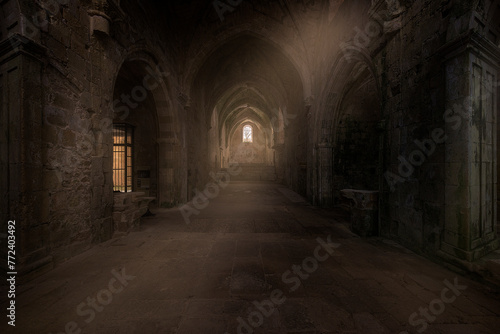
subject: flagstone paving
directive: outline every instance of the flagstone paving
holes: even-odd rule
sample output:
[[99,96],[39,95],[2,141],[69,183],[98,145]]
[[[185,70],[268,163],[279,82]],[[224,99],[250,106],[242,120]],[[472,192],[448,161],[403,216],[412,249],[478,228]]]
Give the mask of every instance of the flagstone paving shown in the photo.
[[500,326],[500,295],[496,290],[443,267],[413,253],[393,242],[379,238],[360,238],[349,231],[344,215],[311,206],[282,186],[270,183],[233,182],[196,215],[191,215],[189,225],[185,222],[178,209],[155,209],[156,217],[144,218],[140,230],[96,246],[21,287],[17,300],[18,305],[17,324],[14,333],[174,333],[178,334],[289,333],[430,333],[497,333]]

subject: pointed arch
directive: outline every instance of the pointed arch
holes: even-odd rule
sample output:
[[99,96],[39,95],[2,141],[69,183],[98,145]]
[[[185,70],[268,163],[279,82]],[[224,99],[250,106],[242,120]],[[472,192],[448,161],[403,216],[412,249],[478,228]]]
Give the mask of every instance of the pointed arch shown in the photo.
[[[159,206],[170,206],[183,201],[182,190],[185,186],[182,176],[176,177],[180,172],[182,161],[182,128],[178,114],[181,109],[173,95],[176,84],[173,80],[174,76],[170,72],[170,67],[164,63],[154,50],[144,45],[135,45],[127,50],[112,80],[112,92],[114,91],[121,71],[128,63],[134,63],[136,69],[137,87],[132,88],[131,93],[135,93],[133,89],[149,91],[154,102],[154,111],[153,116],[156,135],[156,145],[158,183],[157,198]],[[113,97],[112,107],[116,105],[116,97]]]

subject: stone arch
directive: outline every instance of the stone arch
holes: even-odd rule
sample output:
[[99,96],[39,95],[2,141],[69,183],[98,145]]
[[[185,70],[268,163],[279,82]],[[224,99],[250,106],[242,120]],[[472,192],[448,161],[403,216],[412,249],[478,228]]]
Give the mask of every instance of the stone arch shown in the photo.
[[164,207],[171,206],[182,201],[181,194],[183,185],[178,176],[182,160],[180,147],[182,130],[177,113],[178,107],[174,102],[173,93],[175,85],[173,81],[173,77],[168,70],[170,67],[159,60],[162,58],[149,48],[141,45],[135,45],[128,49],[120,64],[116,70],[112,82],[112,92],[114,92],[119,74],[124,65],[128,62],[142,63],[144,67],[143,71],[144,81],[139,83],[151,92],[155,107],[154,117],[156,124],[156,130],[157,134],[156,143],[158,174],[158,193],[157,198],[159,206]]
[[[241,164],[260,164],[273,165],[272,152],[269,143],[273,139],[268,137],[268,133],[266,131],[267,127],[263,124],[261,120],[257,120],[251,117],[245,117],[234,123],[229,132],[228,148],[230,152],[230,158],[235,159],[241,159],[232,161]],[[252,127],[253,133],[253,143],[243,143],[240,130],[249,125]]]
[[[259,136],[258,141],[270,144],[273,140],[273,125],[267,113],[265,112],[258,106],[246,104],[241,104],[242,101],[236,101],[238,102],[225,108],[232,111],[223,115],[221,115],[223,127],[219,128],[219,136],[225,144],[223,148],[224,152],[228,157],[232,147],[234,150],[233,139],[235,133],[241,126],[245,122],[251,122],[253,129],[257,128],[259,132]],[[267,148],[271,149],[273,145],[266,145]],[[218,113],[215,109],[213,113]],[[270,153],[266,151],[266,156]],[[268,156],[266,161],[270,160]]]
[[[377,166],[370,166],[373,173],[380,174],[382,159],[378,148],[378,142],[383,138],[378,138],[378,126],[382,116],[382,98],[379,77],[372,62],[367,54],[361,50],[358,52],[354,52],[347,57],[340,51],[331,68],[331,75],[322,94],[323,98],[315,122],[316,153],[317,158],[315,162],[317,169],[316,181],[318,186],[316,196],[318,204],[329,206],[340,198],[340,190],[344,188],[377,188],[372,190],[378,190],[377,181],[371,184],[365,180],[359,180],[353,175],[346,175],[347,168],[341,167],[347,162],[350,166],[363,163],[355,159],[367,154],[350,155],[345,145],[354,146],[353,142],[347,143],[347,137],[354,132],[359,132],[358,137],[364,135],[371,137],[371,141],[365,141],[375,144],[371,149],[359,149],[360,152],[377,152],[377,159],[371,159],[365,163],[377,160]],[[368,103],[375,104],[376,115],[356,115],[356,108],[363,109],[358,103],[363,100],[364,95],[358,93],[359,89],[368,89]],[[361,139],[356,142],[361,146],[364,141]],[[358,99],[352,99],[356,94],[360,95]],[[370,116],[368,121],[363,120]],[[336,186],[334,190],[334,178]]]
[[[320,129],[322,120],[333,120],[339,117],[340,110],[340,106],[349,88],[349,83],[350,77],[356,68],[365,67],[373,78],[375,84],[377,96],[382,97],[382,91],[378,73],[374,64],[366,50],[360,50],[351,53],[348,58],[341,51],[335,58],[335,60],[329,71],[331,74],[323,92],[322,96],[326,96],[322,103],[316,122],[316,129]],[[323,138],[317,137],[318,142],[321,142]]]
[[[279,110],[289,110],[291,116],[304,115],[304,89],[301,76],[297,67],[283,52],[282,48],[255,34],[246,32],[232,36],[227,40],[214,43],[212,50],[204,56],[196,55],[198,62],[196,70],[190,63],[192,71],[188,74],[187,83],[191,90],[190,98],[204,110],[200,112],[204,117],[201,121],[201,127],[209,126],[214,109],[218,114],[219,127],[228,130],[246,109],[252,108],[257,113],[266,114],[266,126],[272,127],[279,123]],[[285,159],[277,159],[275,166],[281,165],[284,171]],[[213,158],[216,148],[212,147],[208,152]],[[301,146],[300,154],[305,156],[304,150],[305,146]],[[299,170],[300,166],[293,168]],[[279,148],[283,151],[284,146]],[[295,145],[291,143],[290,148]]]
[[356,78],[346,83],[346,87],[342,90],[332,126],[333,138],[335,190],[334,196],[340,197],[339,191],[343,189],[354,189],[374,191],[379,191],[381,172],[383,168],[380,164],[382,160],[380,148],[383,143],[379,128],[381,117],[381,108],[380,97],[375,90],[375,79],[365,67],[361,65],[351,77]]
[[235,133],[238,127],[242,126],[244,124],[249,124],[251,123],[252,128],[256,128],[263,132],[266,137],[266,139],[271,140],[273,140],[272,139],[266,131],[266,129],[265,124],[261,124],[265,121],[263,120],[248,117],[244,117],[244,118],[237,121],[232,125],[228,132],[228,138],[231,138]]
[[[249,89],[260,98],[262,103],[266,103],[273,106],[271,108],[277,108],[282,105],[285,105],[285,101],[282,92],[265,80],[256,78],[248,78],[245,85],[241,84],[239,78],[225,81],[224,86],[212,92],[214,93],[212,97],[216,97],[220,100],[223,97],[233,96],[238,93],[243,89]],[[209,110],[219,101],[212,99],[206,101]],[[263,94],[262,90],[264,90],[268,94]],[[257,87],[262,89],[260,91]]]

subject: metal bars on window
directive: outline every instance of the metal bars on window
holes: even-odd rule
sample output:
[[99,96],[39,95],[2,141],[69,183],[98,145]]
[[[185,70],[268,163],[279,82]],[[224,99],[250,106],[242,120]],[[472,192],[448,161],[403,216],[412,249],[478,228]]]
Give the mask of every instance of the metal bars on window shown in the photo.
[[114,191],[127,192],[133,191],[133,126],[126,124],[113,124],[113,187]]

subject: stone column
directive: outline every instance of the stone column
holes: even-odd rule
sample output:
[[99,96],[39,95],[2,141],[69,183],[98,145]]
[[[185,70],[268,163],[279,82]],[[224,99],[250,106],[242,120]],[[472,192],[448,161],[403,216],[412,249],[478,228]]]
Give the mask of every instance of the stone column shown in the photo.
[[310,96],[304,100],[305,113],[307,120],[307,151],[306,155],[307,173],[307,185],[306,194],[309,201],[315,205],[317,205],[317,172],[317,168],[315,157],[315,142],[314,138],[315,128],[315,118],[312,111],[313,110],[314,96]]
[[158,195],[158,205],[161,207],[167,207],[171,205],[174,200],[175,180],[174,172],[175,172],[176,155],[175,142],[173,139],[167,139],[163,138],[158,140],[158,151],[159,155],[158,159],[159,163]]
[[496,207],[497,167],[497,96],[498,66],[500,58],[497,47],[472,33],[449,44],[444,48],[446,77],[446,109],[444,114],[446,139],[445,144],[445,219],[441,247],[442,255],[468,261],[474,261],[497,248],[496,229],[497,211]]
[[283,183],[285,175],[284,166],[284,144],[277,144],[272,148],[274,148],[275,158],[274,156],[274,161],[276,173],[276,178],[278,183]]
[[329,143],[321,143],[317,145],[318,171],[319,200],[319,204],[323,206],[333,206],[333,146]]
[[[159,207],[169,207],[180,202],[186,201],[185,186],[186,188],[186,176],[182,171],[185,167],[184,156],[186,153],[182,146],[181,135],[177,127],[173,116],[174,110],[168,111],[169,116],[165,118],[166,122],[160,123],[160,137],[157,142],[158,144],[158,177],[158,203]],[[181,94],[178,98],[179,107],[183,109],[184,113],[188,113],[190,108],[191,103],[189,97]]]

